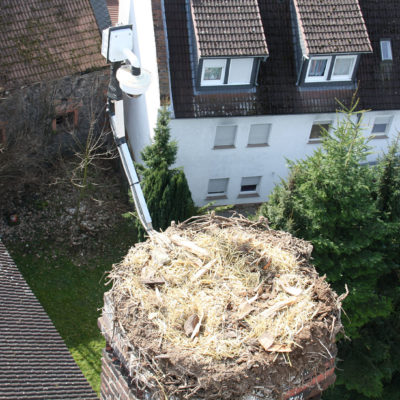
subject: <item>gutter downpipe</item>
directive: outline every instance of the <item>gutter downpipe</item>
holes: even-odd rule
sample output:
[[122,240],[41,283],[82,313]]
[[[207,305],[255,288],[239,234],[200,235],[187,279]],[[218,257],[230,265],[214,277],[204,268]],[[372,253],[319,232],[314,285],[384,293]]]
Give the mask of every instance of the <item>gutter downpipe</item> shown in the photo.
[[[109,115],[110,123],[114,138],[126,176],[128,180],[138,217],[147,234],[151,236],[154,232],[151,218],[140,184],[126,140],[125,131],[125,125],[124,108],[122,94],[119,84],[116,78],[116,72],[122,63],[111,63],[111,74],[109,87],[107,95],[107,111]],[[140,70],[137,66],[130,64],[134,67],[136,67]]]

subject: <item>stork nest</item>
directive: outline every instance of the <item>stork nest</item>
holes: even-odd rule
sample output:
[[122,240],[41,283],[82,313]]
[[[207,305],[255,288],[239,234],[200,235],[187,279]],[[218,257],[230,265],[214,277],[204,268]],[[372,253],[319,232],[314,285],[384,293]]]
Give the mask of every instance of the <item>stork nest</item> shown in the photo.
[[114,318],[135,350],[129,367],[135,377],[137,386],[152,393],[157,398],[200,398],[237,399],[256,391],[262,396],[278,396],[286,390],[305,381],[306,373],[317,374],[324,370],[324,364],[336,355],[335,336],[341,329],[340,314],[342,297],[337,296],[309,262],[312,245],[287,233],[269,229],[265,220],[250,221],[241,216],[228,218],[211,215],[195,217],[178,225],[173,225],[164,232],[152,234],[146,242],[135,245],[121,263],[115,266],[109,276],[114,285],[110,292],[114,308]]

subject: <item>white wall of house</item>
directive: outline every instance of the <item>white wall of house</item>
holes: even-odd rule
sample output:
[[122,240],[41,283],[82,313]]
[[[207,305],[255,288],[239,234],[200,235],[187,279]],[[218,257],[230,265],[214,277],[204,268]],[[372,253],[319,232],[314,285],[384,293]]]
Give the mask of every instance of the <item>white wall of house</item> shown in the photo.
[[[264,202],[275,185],[288,175],[286,159],[297,160],[311,154],[321,144],[308,142],[312,126],[316,121],[321,122],[332,121],[334,126],[338,116],[334,114],[314,114],[213,118],[181,119],[173,119],[170,124],[172,137],[177,140],[179,148],[176,166],[183,166],[188,179],[193,198],[197,205],[202,205],[214,200],[216,204],[240,204]],[[126,121],[126,129],[135,160],[141,161],[140,153],[145,146],[149,144],[154,133],[160,101],[157,61],[151,2],[140,0],[120,0],[119,22],[132,24],[134,33],[133,50],[140,60],[142,68],[149,70],[152,75],[151,85],[145,94],[137,98],[124,97]],[[389,121],[389,129],[382,138],[370,140],[376,153],[369,157],[370,162],[386,149],[390,141],[400,129],[400,111],[367,112],[364,119],[365,134],[369,135],[376,119],[380,122]],[[248,143],[251,126],[256,124],[271,124],[267,146],[249,147]],[[237,126],[233,148],[214,148],[217,126]],[[219,199],[208,195],[209,179],[229,178],[225,196],[218,195]],[[255,193],[241,193],[242,178],[261,177]]]
[[124,101],[126,121],[126,127],[131,147],[134,153],[135,160],[141,161],[140,152],[144,147],[150,143],[150,139],[153,135],[157,119],[158,110],[160,106],[160,98],[155,38],[152,12],[151,1],[135,0],[120,0],[120,6],[119,21],[124,23],[133,25],[133,51],[140,60],[141,67],[148,70],[151,74],[151,83],[145,94],[137,98],[130,98],[124,95]]
[[[313,114],[216,118],[176,119],[171,121],[171,135],[178,143],[179,148],[176,166],[183,166],[187,177],[194,201],[198,205],[203,205],[213,200],[208,195],[208,183],[210,179],[229,178],[225,199],[216,199],[215,204],[238,204],[264,202],[275,185],[288,175],[286,159],[294,160],[303,158],[311,154],[321,144],[308,142],[312,126],[315,121],[332,121],[335,126],[338,116],[334,114]],[[391,117],[387,138],[373,139],[370,143],[374,148],[374,153],[369,157],[369,161],[376,159],[378,154],[383,152],[387,147],[390,141],[400,129],[400,111],[387,111],[383,112],[370,112],[366,114],[363,121],[366,136],[370,134],[376,117]],[[213,149],[217,126],[232,125],[237,126],[234,148]],[[268,146],[258,147],[247,147],[251,124],[271,124]],[[240,195],[242,177],[261,177],[257,190],[257,196]]]
[[[282,178],[286,178],[288,173],[286,159],[294,160],[303,158],[311,154],[320,144],[309,140],[311,130],[314,123],[332,121],[334,127],[338,117],[335,113],[328,114],[308,114],[267,116],[173,119],[170,124],[172,138],[177,140],[179,149],[176,166],[183,166],[187,177],[194,201],[198,206],[214,201],[216,205],[233,204],[260,203],[266,201],[273,188]],[[141,162],[140,151],[149,144],[154,134],[160,102],[156,49],[151,5],[151,1],[135,0],[120,0],[120,22],[132,24],[134,33],[133,50],[141,62],[141,67],[149,70],[152,75],[151,85],[145,94],[137,98],[124,97],[126,121],[126,129],[135,160]],[[376,121],[388,121],[388,130],[378,138],[372,139],[370,143],[374,149],[374,154],[370,155],[369,161],[375,160],[388,146],[390,142],[400,130],[400,110],[366,112],[363,122],[366,137],[370,135]],[[248,147],[249,135],[252,125],[270,124],[268,146]],[[236,135],[232,148],[214,148],[217,126],[236,126]],[[229,179],[225,196],[218,195],[213,197],[208,194],[209,179]],[[261,177],[255,193],[241,193],[242,178]]]

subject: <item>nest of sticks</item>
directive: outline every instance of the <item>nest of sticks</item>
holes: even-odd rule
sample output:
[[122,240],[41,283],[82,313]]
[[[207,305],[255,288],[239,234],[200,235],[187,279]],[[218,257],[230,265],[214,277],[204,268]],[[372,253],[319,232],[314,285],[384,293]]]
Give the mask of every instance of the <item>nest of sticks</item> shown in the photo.
[[265,220],[250,221],[241,216],[226,218],[211,214],[193,218],[178,225],[174,224],[163,233],[155,233],[145,242],[135,245],[121,263],[115,266],[109,276],[113,284],[110,294],[114,307],[114,319],[132,345],[135,354],[129,367],[135,377],[137,388],[153,393],[153,398],[199,398],[238,399],[257,392],[260,398],[278,397],[286,390],[304,382],[307,374],[317,374],[323,371],[325,363],[336,356],[335,336],[341,329],[340,314],[342,298],[337,296],[309,262],[312,247],[309,243],[282,232],[269,229]]

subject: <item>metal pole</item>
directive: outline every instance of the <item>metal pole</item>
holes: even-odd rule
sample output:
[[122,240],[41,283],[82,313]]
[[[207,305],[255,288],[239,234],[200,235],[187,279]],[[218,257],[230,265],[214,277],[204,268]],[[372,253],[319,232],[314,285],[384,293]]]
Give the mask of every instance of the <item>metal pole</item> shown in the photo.
[[148,234],[151,235],[154,230],[153,230],[151,217],[141,188],[139,179],[135,169],[129,149],[126,142],[125,131],[125,123],[124,108],[121,89],[116,78],[116,72],[121,64],[119,63],[112,63],[111,68],[111,72],[110,83],[108,91],[108,105],[107,110],[109,114],[110,122],[111,127],[125,173],[128,180],[138,217],[141,223]]

